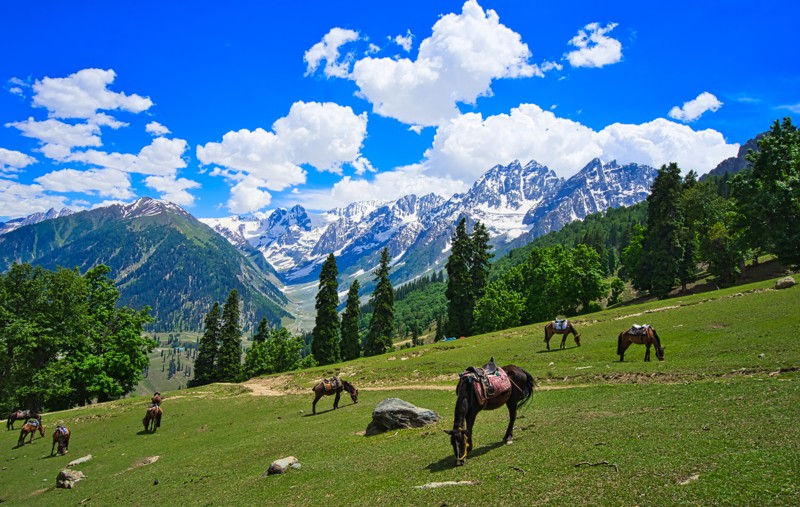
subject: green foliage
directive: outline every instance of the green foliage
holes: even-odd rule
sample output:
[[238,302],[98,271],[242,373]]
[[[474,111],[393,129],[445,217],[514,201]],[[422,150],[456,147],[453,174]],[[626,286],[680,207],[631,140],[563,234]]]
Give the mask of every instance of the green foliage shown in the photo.
[[768,133],[758,141],[759,150],[750,152],[746,157],[751,163],[751,168],[736,175],[733,182],[733,194],[738,207],[739,217],[738,225],[750,248],[761,248],[770,253],[774,253],[784,265],[794,267],[800,266],[800,133],[788,117],[781,122],[776,120]]
[[446,264],[447,276],[447,283],[446,296],[448,301],[447,320],[448,327],[447,334],[453,336],[467,336],[471,334],[474,301],[471,296],[472,290],[472,279],[470,275],[471,249],[470,239],[466,229],[466,219],[462,218],[458,223],[452,239],[451,253]]
[[376,285],[370,301],[373,310],[365,342],[364,351],[364,356],[371,356],[385,353],[393,348],[394,322],[394,290],[389,279],[390,265],[391,260],[388,248],[384,248],[381,252],[381,257],[379,266],[375,272],[375,279]]
[[60,269],[52,271],[26,264],[14,264],[8,272],[0,277],[0,394],[0,407],[5,409],[25,407],[35,410],[61,408],[120,398],[133,390],[148,363],[147,354],[155,344],[142,334],[143,326],[152,320],[147,307],[139,311],[117,305],[119,293],[107,276],[111,270],[105,265],[96,266],[81,276],[77,270]]
[[189,386],[194,387],[208,384],[219,380],[218,374],[216,369],[219,353],[219,345],[221,341],[221,334],[220,321],[221,317],[219,303],[214,301],[212,308],[205,318],[205,329],[198,346],[198,353],[195,362],[195,371],[194,378],[189,382]]
[[342,360],[346,361],[360,357],[361,353],[361,342],[359,330],[359,320],[361,315],[361,311],[359,299],[359,293],[360,285],[358,280],[354,280],[348,291],[345,310],[342,317],[341,326],[341,346]]
[[305,367],[316,366],[312,356],[310,361],[304,361],[302,354],[304,344],[302,338],[298,336],[292,336],[286,328],[270,330],[263,341],[254,342],[245,359],[244,372],[246,378],[290,371]]
[[319,279],[319,288],[316,298],[316,312],[315,326],[312,332],[311,350],[316,361],[322,365],[334,363],[341,361],[341,354],[339,342],[339,332],[340,324],[337,311],[338,301],[338,271],[335,257],[331,252],[326,259],[322,266]]
[[239,381],[242,372],[241,357],[241,337],[242,333],[240,323],[239,297],[237,289],[232,289],[223,307],[222,314],[222,321],[220,329],[220,342],[216,365],[218,381],[229,382]]
[[483,297],[477,302],[475,310],[475,329],[479,334],[495,330],[516,327],[520,325],[525,308],[525,300],[523,295],[518,292],[509,289],[501,282],[495,282],[488,286]]

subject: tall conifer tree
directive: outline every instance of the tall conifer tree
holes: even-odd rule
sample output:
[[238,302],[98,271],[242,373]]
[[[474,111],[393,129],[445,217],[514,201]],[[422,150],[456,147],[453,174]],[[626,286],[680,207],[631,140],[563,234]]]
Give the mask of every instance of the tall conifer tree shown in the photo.
[[490,267],[489,262],[493,255],[490,251],[492,246],[489,244],[490,238],[487,229],[479,220],[475,225],[472,233],[470,237],[471,243],[470,275],[472,282],[472,295],[471,308],[474,310],[475,305],[484,295],[488,281]]
[[384,353],[393,349],[394,319],[394,290],[389,279],[390,265],[391,260],[388,248],[384,248],[381,252],[381,258],[379,266],[375,273],[376,286],[370,301],[373,308],[373,313],[370,322],[363,355],[370,356]]
[[331,252],[322,265],[319,280],[319,288],[316,298],[316,315],[315,326],[312,332],[311,351],[318,364],[323,365],[334,363],[341,361],[341,355],[339,341],[339,332],[340,324],[337,311],[338,301],[338,270],[335,257]]
[[229,294],[222,311],[222,321],[220,337],[221,337],[217,369],[220,381],[227,382],[235,382],[239,380],[242,372],[241,359],[241,334],[239,300],[238,290],[233,289]]
[[358,323],[361,315],[359,297],[360,283],[355,279],[348,292],[346,307],[342,317],[341,326],[341,346],[342,360],[346,361],[360,357],[361,352],[361,343],[359,333],[359,327]]
[[219,347],[220,335],[220,308],[218,302],[215,302],[212,308],[206,316],[204,333],[199,342],[197,354],[194,367],[194,377],[189,383],[190,387],[202,386],[217,381],[216,364]]
[[680,168],[675,162],[660,167],[651,189],[651,194],[647,197],[648,205],[647,234],[644,246],[649,265],[649,289],[652,294],[663,298],[677,284],[679,271],[685,255],[682,239],[684,220],[679,206],[683,187]]
[[473,306],[472,297],[472,278],[470,274],[470,267],[472,260],[472,251],[471,240],[466,230],[466,221],[463,217],[458,224],[452,240],[451,254],[446,264],[446,268],[448,276],[446,294],[448,300],[447,323],[447,332],[452,336],[469,336],[471,331]]

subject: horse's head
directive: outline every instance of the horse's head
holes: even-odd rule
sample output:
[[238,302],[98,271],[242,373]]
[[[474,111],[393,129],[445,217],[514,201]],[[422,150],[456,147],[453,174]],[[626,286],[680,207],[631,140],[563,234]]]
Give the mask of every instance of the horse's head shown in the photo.
[[665,358],[664,353],[665,347],[658,347],[658,345],[655,349],[656,356],[659,361],[663,361]]
[[462,466],[465,462],[469,448],[466,431],[460,428],[457,428],[449,431],[445,430],[445,433],[449,434],[455,457],[455,466]]
[[41,424],[39,424],[38,427],[38,429],[42,438],[43,437],[45,436],[45,430],[43,425]]
[[580,346],[580,334],[575,334],[574,336],[574,340],[577,346]]
[[352,389],[349,393],[353,402],[354,403],[358,403],[358,389],[354,387],[352,387]]

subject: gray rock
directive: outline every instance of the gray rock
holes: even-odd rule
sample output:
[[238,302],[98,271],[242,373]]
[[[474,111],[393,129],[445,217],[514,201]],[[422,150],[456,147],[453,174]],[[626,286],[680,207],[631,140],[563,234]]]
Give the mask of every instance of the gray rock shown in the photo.
[[85,476],[82,472],[68,469],[62,469],[59,473],[56,479],[56,488],[72,489],[75,483],[85,478]]
[[297,458],[293,456],[288,457],[284,458],[273,461],[268,469],[261,477],[264,477],[275,474],[283,474],[291,467],[296,469],[300,467]]
[[67,464],[67,467],[72,467],[78,464],[80,464],[88,461],[92,459],[93,456],[90,454],[83,457],[76,459],[72,461]]
[[379,402],[373,412],[371,421],[366,430],[366,436],[370,436],[382,433],[390,430],[420,427],[437,422],[440,418],[438,414],[431,410],[417,407],[403,400],[396,398],[388,398]]
[[791,276],[786,276],[776,281],[775,289],[785,289],[794,286],[796,283],[795,279]]

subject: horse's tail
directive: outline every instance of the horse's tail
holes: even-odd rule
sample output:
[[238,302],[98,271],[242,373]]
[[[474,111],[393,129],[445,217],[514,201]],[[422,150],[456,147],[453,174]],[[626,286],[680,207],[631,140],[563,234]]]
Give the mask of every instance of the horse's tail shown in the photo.
[[617,354],[618,355],[624,354],[623,353],[622,347],[623,345],[623,338],[624,332],[621,332],[618,337]]
[[535,381],[532,375],[524,369],[520,368],[520,370],[526,375],[526,379],[522,388],[522,395],[521,399],[517,402],[517,409],[522,408],[531,398],[534,392],[536,385]]
[[548,333],[547,329],[550,324],[546,324],[544,327],[544,342],[547,342],[548,334]]

